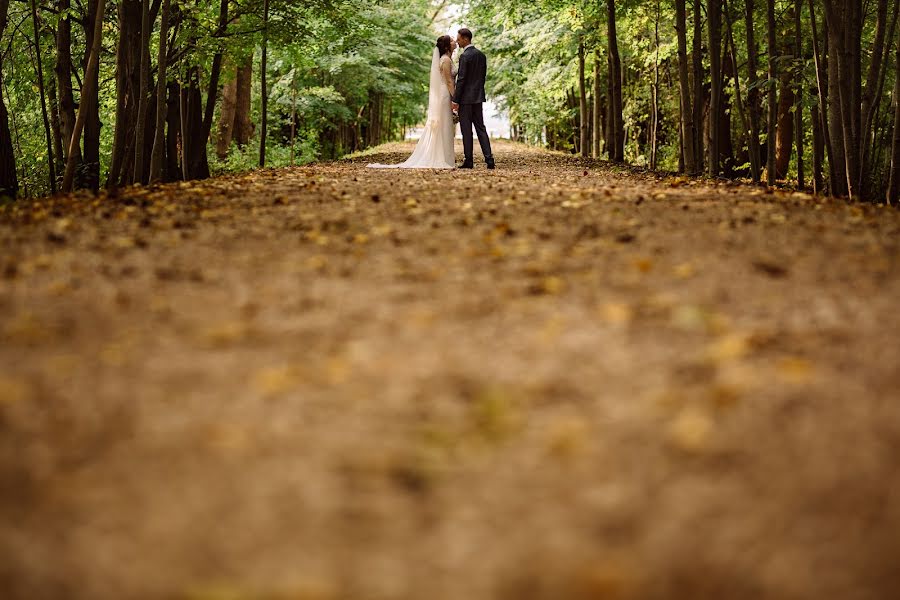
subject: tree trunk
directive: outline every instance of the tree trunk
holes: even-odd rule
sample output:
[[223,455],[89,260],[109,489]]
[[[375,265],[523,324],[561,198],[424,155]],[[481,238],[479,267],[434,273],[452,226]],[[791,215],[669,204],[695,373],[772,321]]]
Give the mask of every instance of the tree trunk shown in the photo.
[[719,118],[722,101],[721,35],[721,0],[707,0],[708,32],[709,38],[710,74],[711,87],[710,104],[710,121],[709,174],[712,178],[720,174],[720,135]]
[[[896,204],[900,199],[900,76],[896,76],[895,80],[893,94],[894,115],[893,124],[893,131],[889,180],[887,195],[887,202],[891,204]],[[896,62],[898,73],[900,73],[900,42],[898,42],[896,53]],[[0,127],[2,127],[2,121],[0,121]]]
[[693,9],[693,44],[692,48],[693,76],[693,112],[694,134],[694,151],[697,173],[702,172],[704,167],[704,141],[703,137],[704,123],[704,106],[705,102],[704,83],[704,74],[702,56],[702,23],[701,0],[694,0]]
[[[783,180],[787,177],[791,160],[794,142],[794,129],[795,123],[792,111],[796,103],[796,96],[792,84],[792,75],[790,70],[783,69],[779,78],[779,93],[777,113],[777,129],[775,145],[775,179]],[[788,44],[788,39],[782,39],[782,46],[779,51],[781,56],[793,54],[793,49]],[[788,18],[793,22],[794,13],[788,12]]]
[[[723,5],[724,9],[727,40],[730,51],[730,62],[735,88],[735,97],[737,104],[738,114],[741,121],[742,131],[749,137],[751,134],[747,111],[742,94],[742,90],[738,66],[736,45],[734,40],[732,18],[728,2],[724,0]],[[753,155],[754,150],[752,140],[748,140],[751,167],[751,171],[758,174],[757,170],[758,166],[758,147],[755,161]]]
[[237,70],[235,70],[234,78],[226,82],[222,91],[222,99],[220,109],[220,116],[216,141],[216,154],[220,161],[227,158],[234,135],[238,85],[237,78]]
[[[804,158],[803,111],[803,89],[802,85],[797,88],[795,103],[794,119],[795,121],[794,126],[797,160],[797,175],[798,187],[802,190],[805,186]],[[802,0],[795,0],[794,11],[795,38],[794,53],[795,59],[799,61],[803,58],[803,48],[801,18],[802,12]]]
[[841,82],[842,75],[841,57],[845,43],[844,35],[840,25],[844,18],[844,8],[841,2],[834,0],[824,0],[827,43],[827,69],[828,89],[827,100],[828,110],[829,134],[832,144],[832,155],[830,159],[833,171],[830,186],[833,195],[844,196],[852,191],[848,183],[850,174],[847,157],[849,150],[847,144],[850,136],[844,116],[842,97],[849,95],[849,90],[845,89]]
[[[89,97],[95,92],[89,88],[94,82],[98,80],[97,73],[99,69],[99,58],[102,42],[102,34],[103,16],[105,8],[105,0],[98,0],[92,45],[86,73],[83,93]],[[76,165],[74,152],[71,146],[75,145],[80,137],[86,121],[88,113],[83,103],[79,109],[70,147],[68,153],[68,159],[63,180],[63,191],[67,193],[71,192],[73,184]]]
[[775,0],[767,0],[767,41],[768,63],[768,101],[767,138],[767,185],[773,186],[776,179],[776,150],[777,94],[777,72],[776,55],[777,51],[776,38]]
[[237,84],[236,101],[233,131],[233,139],[241,149],[249,143],[253,135],[253,125],[250,118],[252,91],[253,67],[253,57],[250,53],[237,70]]
[[579,102],[580,150],[582,157],[590,157],[591,151],[589,132],[589,118],[587,97],[585,75],[585,49],[583,40],[579,44],[578,53]]
[[[59,20],[57,31],[56,44],[57,53],[55,71],[57,82],[61,134],[65,145],[64,151],[70,146],[76,118],[75,103],[72,82],[71,29],[71,21],[68,17]],[[61,13],[70,9],[70,0],[59,0],[56,7]],[[76,160],[79,165],[82,161],[80,143],[75,145]]]
[[142,14],[140,45],[141,58],[140,63],[140,86],[139,90],[137,125],[135,139],[135,154],[133,179],[135,183],[145,183],[147,179],[144,167],[145,138],[146,130],[145,125],[149,111],[150,97],[150,31],[151,27],[150,16],[150,0],[142,0],[141,14]]
[[63,146],[59,112],[59,103],[56,91],[56,81],[54,77],[50,77],[48,88],[48,100],[50,115],[51,131],[52,131],[55,166],[57,173],[62,173],[64,170],[64,151]]
[[813,140],[813,194],[821,194],[824,188],[823,166],[825,155],[825,150],[824,137],[822,133],[820,109],[818,104],[814,104],[811,109],[811,113]]
[[169,82],[167,88],[166,145],[166,158],[164,180],[168,182],[177,181],[184,179],[179,156],[179,150],[181,135],[181,125],[180,104],[181,88],[176,82]]
[[[814,114],[814,128],[818,130],[820,135],[820,141],[824,147],[824,153],[828,160],[829,168],[829,193],[835,194],[834,183],[837,178],[835,174],[835,151],[833,147],[830,131],[827,94],[828,85],[825,66],[823,64],[823,55],[820,51],[817,19],[814,8],[813,0],[808,0],[808,5],[810,17],[812,49],[816,75],[816,88],[818,104]],[[824,170],[820,161],[819,166],[820,171]],[[818,187],[822,189],[821,180]]]
[[615,0],[607,0],[607,30],[608,40],[609,74],[611,82],[610,89],[611,93],[609,101],[610,111],[610,130],[611,134],[610,159],[615,162],[624,162],[624,144],[625,140],[624,129],[621,60],[618,47],[617,38]]
[[[18,192],[18,180],[16,168],[15,156],[9,124],[9,115],[3,97],[3,53],[0,51],[0,198],[7,197],[15,198]],[[8,22],[8,16],[9,0],[0,0],[0,39],[2,39]]]
[[268,88],[267,84],[268,50],[269,3],[269,0],[264,0],[264,20],[263,39],[261,63],[261,124],[260,141],[259,166],[263,169],[266,165],[266,151],[268,120]]
[[[91,50],[93,46],[94,26],[99,6],[99,0],[89,0],[87,4],[87,12],[82,24],[85,35],[86,44],[81,64],[85,75],[82,86],[81,104],[86,112],[85,123],[82,136],[83,151],[82,156],[83,164],[80,176],[80,185],[90,190],[97,191],[100,185],[100,155],[101,133],[102,124],[100,118],[99,89],[99,68],[91,76],[93,80],[89,82],[87,73]],[[104,16],[101,11],[100,18]]]
[[679,100],[682,146],[685,169],[688,173],[693,175],[699,172],[695,155],[696,143],[694,138],[696,131],[691,96],[687,50],[686,19],[686,0],[676,0],[676,25],[678,52],[679,89],[680,93]]
[[[205,108],[202,113],[202,120],[192,133],[193,141],[188,161],[189,167],[186,177],[192,179],[204,179],[209,177],[208,159],[206,150],[211,130],[215,107],[219,91],[219,82],[223,57],[223,46],[220,45],[213,57],[211,68]],[[229,19],[229,0],[220,0],[218,25],[214,34],[214,38],[221,38],[225,35]],[[195,90],[199,96],[199,89],[193,90],[194,85],[199,83],[191,80],[190,96],[193,101],[200,101],[194,94]],[[192,113],[190,119],[192,126],[196,126]],[[189,102],[189,107],[193,107]]]
[[659,134],[659,86],[660,72],[659,68],[660,46],[659,28],[661,17],[661,1],[657,0],[656,5],[656,13],[654,23],[654,41],[655,45],[654,68],[651,98],[651,111],[650,168],[654,170],[657,168],[657,161]]
[[761,156],[759,139],[760,125],[760,109],[759,90],[756,84],[758,79],[758,52],[755,37],[755,20],[754,16],[755,0],[745,0],[745,25],[747,40],[747,51],[748,81],[749,85],[747,101],[748,108],[747,112],[749,124],[748,128],[749,148],[751,171],[751,177],[754,183],[759,183],[761,178]]
[[862,115],[861,156],[860,161],[861,169],[859,186],[862,193],[868,196],[870,185],[870,180],[879,161],[871,162],[870,158],[873,141],[873,128],[875,117],[883,91],[887,68],[887,57],[890,53],[890,48],[895,34],[898,16],[900,12],[900,2],[895,2],[887,35],[885,31],[887,20],[887,0],[878,0],[875,42],[872,47],[872,57],[867,74],[862,100],[861,111]]
[[34,43],[37,81],[40,100],[41,111],[44,128],[49,170],[49,181],[51,192],[56,193],[57,189],[56,172],[53,148],[52,135],[47,108],[40,39],[40,29],[37,9],[36,0],[31,0],[31,11],[34,33]]
[[134,152],[135,130],[137,119],[136,105],[138,100],[140,85],[140,39],[141,5],[139,0],[121,0],[118,5],[119,38],[117,47],[116,68],[116,82],[117,98],[114,140],[107,187],[126,185],[132,181]]
[[601,114],[602,110],[601,103],[602,100],[601,95],[601,59],[599,49],[594,53],[593,88],[593,112],[592,110],[593,124],[592,155],[595,159],[600,157],[601,149],[602,132],[601,125]]
[[167,109],[166,99],[167,83],[167,43],[170,13],[170,0],[163,0],[159,40],[157,89],[155,131],[154,140],[151,158],[149,181],[154,183],[162,180],[166,147],[164,138]]

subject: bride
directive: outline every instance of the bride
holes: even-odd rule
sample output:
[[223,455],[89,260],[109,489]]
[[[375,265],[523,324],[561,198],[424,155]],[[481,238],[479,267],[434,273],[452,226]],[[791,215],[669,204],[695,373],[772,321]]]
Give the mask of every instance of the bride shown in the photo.
[[437,39],[432,59],[427,120],[422,134],[413,153],[405,162],[394,165],[370,164],[368,168],[406,168],[455,169],[455,153],[454,146],[455,132],[451,104],[455,91],[455,81],[456,71],[451,60],[451,56],[457,45],[450,36],[446,35]]

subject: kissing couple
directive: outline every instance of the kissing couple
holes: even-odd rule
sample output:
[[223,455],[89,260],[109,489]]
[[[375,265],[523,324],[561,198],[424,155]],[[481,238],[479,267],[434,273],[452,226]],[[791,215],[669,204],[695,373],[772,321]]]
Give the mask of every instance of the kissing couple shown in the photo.
[[[433,50],[427,118],[424,130],[413,153],[405,162],[394,165],[370,164],[369,168],[388,168],[453,169],[457,167],[454,147],[455,131],[455,121],[457,117],[461,128],[464,150],[464,162],[458,168],[471,170],[474,166],[473,155],[473,127],[477,136],[488,169],[495,169],[489,136],[484,123],[483,104],[486,100],[485,83],[487,72],[487,60],[485,55],[472,44],[473,34],[469,29],[464,28],[459,30],[455,41],[449,34],[439,37]],[[461,50],[458,69],[453,63],[452,56],[458,46]]]

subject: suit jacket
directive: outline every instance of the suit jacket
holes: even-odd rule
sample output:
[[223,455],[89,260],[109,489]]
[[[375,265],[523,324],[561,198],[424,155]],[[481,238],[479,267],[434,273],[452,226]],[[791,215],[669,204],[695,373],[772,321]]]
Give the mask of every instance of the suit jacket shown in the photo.
[[485,87],[485,82],[487,70],[487,61],[485,55],[478,49],[470,45],[465,49],[460,58],[454,100],[457,104],[479,104],[486,102]]

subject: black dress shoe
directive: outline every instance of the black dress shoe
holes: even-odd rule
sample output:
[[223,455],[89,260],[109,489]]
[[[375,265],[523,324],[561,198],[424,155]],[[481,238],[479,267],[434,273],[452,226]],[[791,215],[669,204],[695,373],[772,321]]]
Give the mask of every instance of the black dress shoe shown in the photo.
[[496,169],[495,168],[495,166],[494,162],[489,162],[491,163],[487,163],[487,169],[492,170]]
[[474,169],[473,164],[468,164],[464,163],[457,168],[462,169]]

